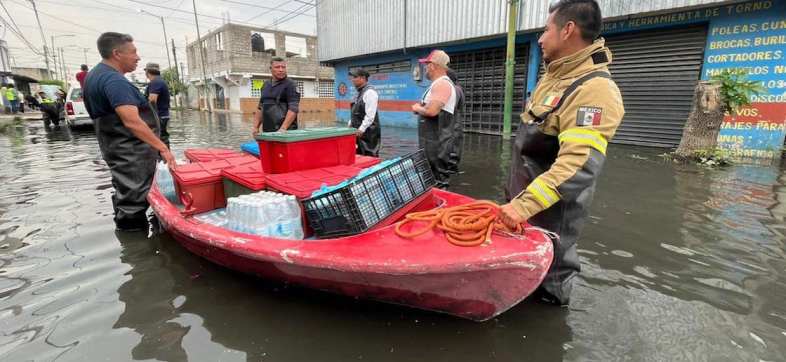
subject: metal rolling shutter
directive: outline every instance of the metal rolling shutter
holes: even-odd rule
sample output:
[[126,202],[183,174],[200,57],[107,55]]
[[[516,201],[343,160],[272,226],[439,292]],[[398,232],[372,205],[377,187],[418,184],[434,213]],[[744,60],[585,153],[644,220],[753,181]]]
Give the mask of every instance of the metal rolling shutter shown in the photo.
[[[463,87],[465,94],[465,103],[463,111],[465,123],[465,131],[495,134],[501,134],[503,122],[504,89],[506,48],[501,47],[454,54],[450,54],[451,60],[450,65],[457,73],[459,85]],[[513,104],[513,125],[514,131],[518,123],[518,115],[522,112],[527,73],[529,48],[527,43],[516,45]]]
[[606,37],[606,43],[613,53],[613,59],[610,69],[612,76],[622,93],[626,114],[613,140],[616,143],[661,147],[673,147],[679,144],[685,123],[691,109],[694,90],[700,76],[707,33],[706,26],[642,32]]

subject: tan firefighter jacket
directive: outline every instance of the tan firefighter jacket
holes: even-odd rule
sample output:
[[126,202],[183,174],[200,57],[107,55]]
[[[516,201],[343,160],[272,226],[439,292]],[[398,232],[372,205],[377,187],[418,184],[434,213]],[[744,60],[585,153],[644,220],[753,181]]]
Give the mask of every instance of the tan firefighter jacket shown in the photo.
[[[551,62],[528,102],[525,111],[521,115],[522,122],[537,125],[539,131],[545,135],[554,137],[559,147],[552,165],[532,180],[524,190],[510,201],[519,214],[528,219],[553,205],[564,198],[562,187],[575,189],[582,185],[565,186],[582,168],[593,168],[586,164],[593,162],[602,165],[604,160],[608,143],[614,135],[624,115],[624,108],[620,92],[614,81],[606,77],[595,77],[589,74],[608,73],[608,65],[611,61],[611,52],[606,48],[604,39],[598,39],[591,45],[572,55]],[[566,90],[575,82],[585,76],[589,79],[577,87],[566,98],[562,99]],[[594,187],[594,180],[600,170],[592,170],[591,183],[585,186]],[[552,113],[548,114],[561,100],[562,104]],[[547,114],[540,124],[538,116]],[[586,177],[575,177],[584,179],[581,184],[587,184]],[[600,158],[600,161],[594,161],[590,158]]]

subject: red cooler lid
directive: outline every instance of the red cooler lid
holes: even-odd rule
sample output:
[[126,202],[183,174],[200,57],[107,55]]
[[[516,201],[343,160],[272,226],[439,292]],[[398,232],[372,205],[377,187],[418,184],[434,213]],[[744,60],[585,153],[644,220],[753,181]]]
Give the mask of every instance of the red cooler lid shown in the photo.
[[248,165],[253,164],[259,164],[261,172],[261,166],[260,159],[252,155],[246,154],[237,154],[239,155],[224,159],[229,163],[234,166]]
[[236,166],[227,168],[222,171],[223,178],[224,177],[231,180],[249,189],[256,191],[264,189],[266,185],[265,176],[260,162],[255,162],[251,164]]
[[223,169],[233,165],[225,160],[215,160],[217,161],[203,162],[194,162],[187,164],[178,166],[173,172],[173,176],[179,184],[190,185],[214,182],[221,182],[221,173]]
[[192,162],[209,162],[211,161],[225,159],[233,157],[238,157],[244,154],[230,149],[216,148],[193,148],[191,149],[186,149],[184,152],[185,157]]
[[352,166],[360,168],[367,168],[375,165],[380,163],[382,159],[375,157],[360,155],[356,155],[355,158],[355,162]]
[[269,174],[265,175],[265,179],[267,186],[281,192],[293,195],[300,199],[310,198],[312,193],[317,190],[324,184],[331,186],[338,184],[357,175],[361,170],[360,168],[342,165],[338,166],[276,174]]

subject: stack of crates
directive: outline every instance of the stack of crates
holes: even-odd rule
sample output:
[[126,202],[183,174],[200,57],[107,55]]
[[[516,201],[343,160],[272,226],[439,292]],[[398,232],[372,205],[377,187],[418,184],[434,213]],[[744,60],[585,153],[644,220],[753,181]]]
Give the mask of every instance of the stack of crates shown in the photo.
[[365,232],[429,190],[435,183],[433,175],[422,150],[391,161],[387,161],[352,179],[345,186],[305,200],[303,204],[310,226],[318,238],[329,238],[356,234]]

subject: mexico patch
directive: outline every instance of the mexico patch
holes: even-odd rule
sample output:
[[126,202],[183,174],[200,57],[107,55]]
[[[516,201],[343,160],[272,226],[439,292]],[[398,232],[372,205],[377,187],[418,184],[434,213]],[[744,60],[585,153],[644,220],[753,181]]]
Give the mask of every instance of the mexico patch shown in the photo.
[[543,104],[551,107],[555,107],[559,102],[561,97],[554,95],[548,95],[544,100]]
[[580,106],[578,109],[576,119],[577,126],[595,126],[600,125],[602,116],[602,108]]

